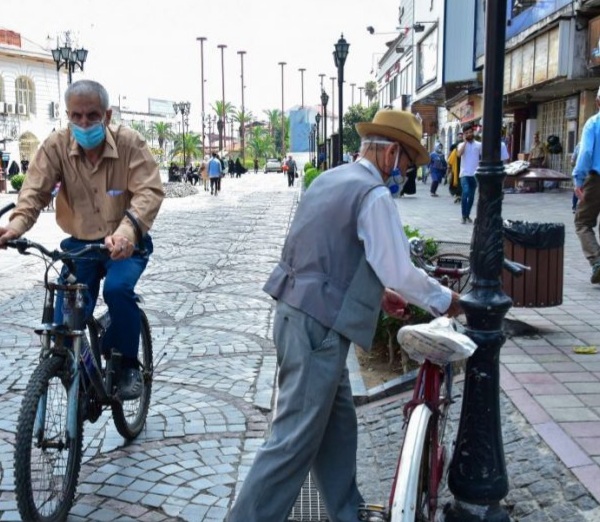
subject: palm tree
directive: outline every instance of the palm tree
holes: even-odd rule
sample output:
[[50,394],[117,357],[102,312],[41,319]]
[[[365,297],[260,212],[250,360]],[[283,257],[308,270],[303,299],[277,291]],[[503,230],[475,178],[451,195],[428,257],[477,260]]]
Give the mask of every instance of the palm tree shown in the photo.
[[140,134],[147,140],[149,136],[149,134],[146,128],[145,123],[144,121],[133,121],[132,119],[130,126],[133,130],[137,131]]
[[184,151],[186,160],[201,159],[203,156],[201,146],[201,137],[198,133],[189,132],[182,136],[177,136],[174,141],[174,147],[171,153],[171,158],[174,160],[180,157],[183,163]]
[[247,125],[253,121],[253,116],[251,111],[247,111],[235,110],[232,116],[235,121],[239,123],[239,128],[241,143],[242,160],[245,161],[245,130]]
[[368,100],[370,105],[375,98],[376,98],[377,94],[377,83],[374,81],[368,81],[365,85],[365,94]]
[[270,110],[263,110],[264,114],[266,115],[268,119],[269,129],[269,133],[274,141],[275,135],[275,129],[280,125],[281,117],[281,112],[277,109]]
[[[225,123],[228,116],[232,114],[235,108],[230,102],[226,102],[223,106],[223,102],[218,100],[211,107],[217,115],[217,119],[223,122],[222,134],[220,136],[226,136],[226,125]],[[222,142],[220,142],[220,146],[223,148],[224,146]]]
[[267,130],[258,126],[252,128],[249,139],[247,144],[248,148],[251,152],[254,159],[265,158],[272,156],[275,152],[274,143],[270,134]]
[[162,152],[161,156],[164,156],[165,145],[167,141],[171,141],[173,137],[172,128],[172,123],[162,122],[158,122],[152,122],[151,127],[152,132],[157,138],[159,146]]

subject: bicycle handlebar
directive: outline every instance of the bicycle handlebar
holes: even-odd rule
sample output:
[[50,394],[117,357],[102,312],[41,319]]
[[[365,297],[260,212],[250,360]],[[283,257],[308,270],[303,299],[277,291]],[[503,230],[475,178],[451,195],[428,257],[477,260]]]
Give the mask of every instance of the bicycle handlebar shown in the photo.
[[[424,253],[424,243],[422,239],[415,237],[409,239],[410,249],[412,258],[416,263],[419,268],[423,268],[429,275],[439,276],[462,277],[471,271],[470,265],[464,268],[456,268],[437,266],[432,265],[425,260]],[[503,267],[515,277],[519,277],[526,271],[530,271],[531,267],[512,260],[503,258]]]

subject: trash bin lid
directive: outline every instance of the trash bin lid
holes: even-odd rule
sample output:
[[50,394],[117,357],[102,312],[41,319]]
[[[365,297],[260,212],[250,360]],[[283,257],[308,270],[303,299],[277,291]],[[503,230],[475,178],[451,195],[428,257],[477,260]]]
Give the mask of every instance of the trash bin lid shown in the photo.
[[565,227],[563,223],[537,223],[518,221],[504,220],[503,228],[504,232],[504,237],[508,239],[512,242],[521,246],[534,249],[546,249],[559,248],[564,246],[565,238]]

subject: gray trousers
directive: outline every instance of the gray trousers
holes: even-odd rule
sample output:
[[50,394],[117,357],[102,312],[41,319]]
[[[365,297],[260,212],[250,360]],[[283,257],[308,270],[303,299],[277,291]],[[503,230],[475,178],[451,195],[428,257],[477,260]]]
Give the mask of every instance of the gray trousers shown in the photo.
[[279,392],[276,415],[273,421],[269,438],[259,450],[227,520],[231,522],[279,522],[287,519],[309,470],[322,496],[330,522],[358,522],[358,505],[363,501],[356,484],[357,421],[346,363],[349,341],[298,310],[280,302],[277,305],[274,327],[274,336],[279,367]]
[[575,217],[575,229],[581,243],[583,252],[588,261],[592,266],[600,261],[600,246],[594,229],[598,226],[598,217],[600,213],[600,175],[589,173],[583,184],[584,200],[579,202]]

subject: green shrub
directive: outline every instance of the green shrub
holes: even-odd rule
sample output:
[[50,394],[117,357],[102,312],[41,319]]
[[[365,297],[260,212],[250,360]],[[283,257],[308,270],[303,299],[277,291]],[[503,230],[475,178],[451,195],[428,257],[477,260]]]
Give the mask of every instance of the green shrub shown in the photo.
[[10,178],[10,182],[13,189],[18,192],[20,191],[22,186],[25,179],[25,175],[23,174],[16,174]]
[[316,167],[311,163],[313,162],[308,162],[303,166],[303,170],[305,173],[309,170]]
[[322,171],[313,167],[305,171],[303,181],[304,179],[304,186],[306,190],[314,180]]

